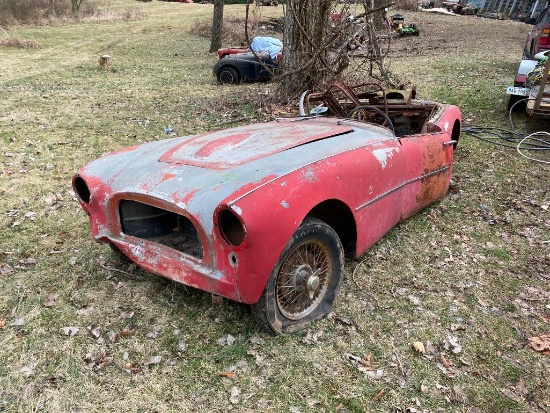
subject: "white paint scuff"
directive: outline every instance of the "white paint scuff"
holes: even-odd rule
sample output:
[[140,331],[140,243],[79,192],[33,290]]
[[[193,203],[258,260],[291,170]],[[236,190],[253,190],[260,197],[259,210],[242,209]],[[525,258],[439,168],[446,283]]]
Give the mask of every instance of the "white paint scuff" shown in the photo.
[[384,148],[380,149],[376,149],[372,151],[373,154],[379,162],[382,168],[384,169],[387,165],[388,159],[393,157],[393,153],[394,151],[399,152],[398,148]]

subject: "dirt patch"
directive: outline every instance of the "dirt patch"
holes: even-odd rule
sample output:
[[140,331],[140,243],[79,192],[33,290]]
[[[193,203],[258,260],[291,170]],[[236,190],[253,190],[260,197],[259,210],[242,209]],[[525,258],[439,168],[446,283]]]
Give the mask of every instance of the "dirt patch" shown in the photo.
[[521,58],[521,47],[518,53],[518,48],[525,40],[526,34],[530,27],[524,23],[510,20],[493,20],[472,16],[447,15],[430,12],[404,12],[406,24],[416,23],[420,31],[420,35],[396,38],[393,42],[391,55],[395,57],[404,56],[445,56],[484,52],[488,54],[495,53],[517,53],[518,62]]

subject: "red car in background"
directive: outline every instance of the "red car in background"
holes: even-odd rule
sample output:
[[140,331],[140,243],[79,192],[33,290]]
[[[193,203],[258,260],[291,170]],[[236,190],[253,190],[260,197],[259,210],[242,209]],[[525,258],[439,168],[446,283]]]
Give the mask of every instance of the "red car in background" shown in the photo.
[[272,59],[275,60],[280,60],[282,56],[282,43],[279,39],[271,37],[263,36],[258,36],[253,39],[251,43],[251,47],[242,46],[238,47],[231,47],[233,46],[218,49],[218,55],[219,59],[223,59],[224,57],[236,54],[248,53],[252,50],[255,52],[259,52],[264,50],[269,51]]
[[236,54],[246,53],[250,51],[250,48],[246,47],[227,47],[225,48],[221,48],[217,51],[219,59],[221,59],[229,55]]
[[535,55],[540,52],[547,50],[550,50],[550,5],[547,5],[542,11],[537,18],[531,18],[526,20],[526,24],[534,24],[534,26],[528,34],[524,51],[524,57],[533,60]]

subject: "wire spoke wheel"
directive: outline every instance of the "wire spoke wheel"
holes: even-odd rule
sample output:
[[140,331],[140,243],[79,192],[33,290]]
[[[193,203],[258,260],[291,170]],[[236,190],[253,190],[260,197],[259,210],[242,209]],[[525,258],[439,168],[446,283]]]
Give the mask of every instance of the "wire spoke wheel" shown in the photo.
[[306,218],[293,235],[284,249],[267,282],[262,295],[257,303],[253,305],[253,310],[258,321],[274,334],[283,334],[298,331],[306,327],[314,321],[328,314],[331,310],[340,286],[344,262],[344,257],[342,244],[336,232],[323,221],[313,218]]
[[289,319],[294,320],[300,319],[313,311],[319,304],[326,293],[332,276],[332,259],[328,246],[320,241],[307,241],[296,247],[290,254],[281,266],[277,275],[276,296],[277,304],[280,312]]

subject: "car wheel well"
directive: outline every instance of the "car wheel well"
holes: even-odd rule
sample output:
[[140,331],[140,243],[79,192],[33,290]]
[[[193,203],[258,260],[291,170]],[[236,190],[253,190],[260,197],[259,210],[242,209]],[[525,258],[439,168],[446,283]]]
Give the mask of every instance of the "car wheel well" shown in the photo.
[[457,147],[460,136],[461,127],[460,122],[459,120],[455,120],[452,131],[451,135],[451,139],[457,142],[453,145],[455,149]]
[[347,256],[355,256],[357,236],[356,225],[353,214],[348,206],[342,201],[335,199],[327,200],[315,206],[307,215],[307,217],[319,219],[329,225],[337,234],[344,248]]

